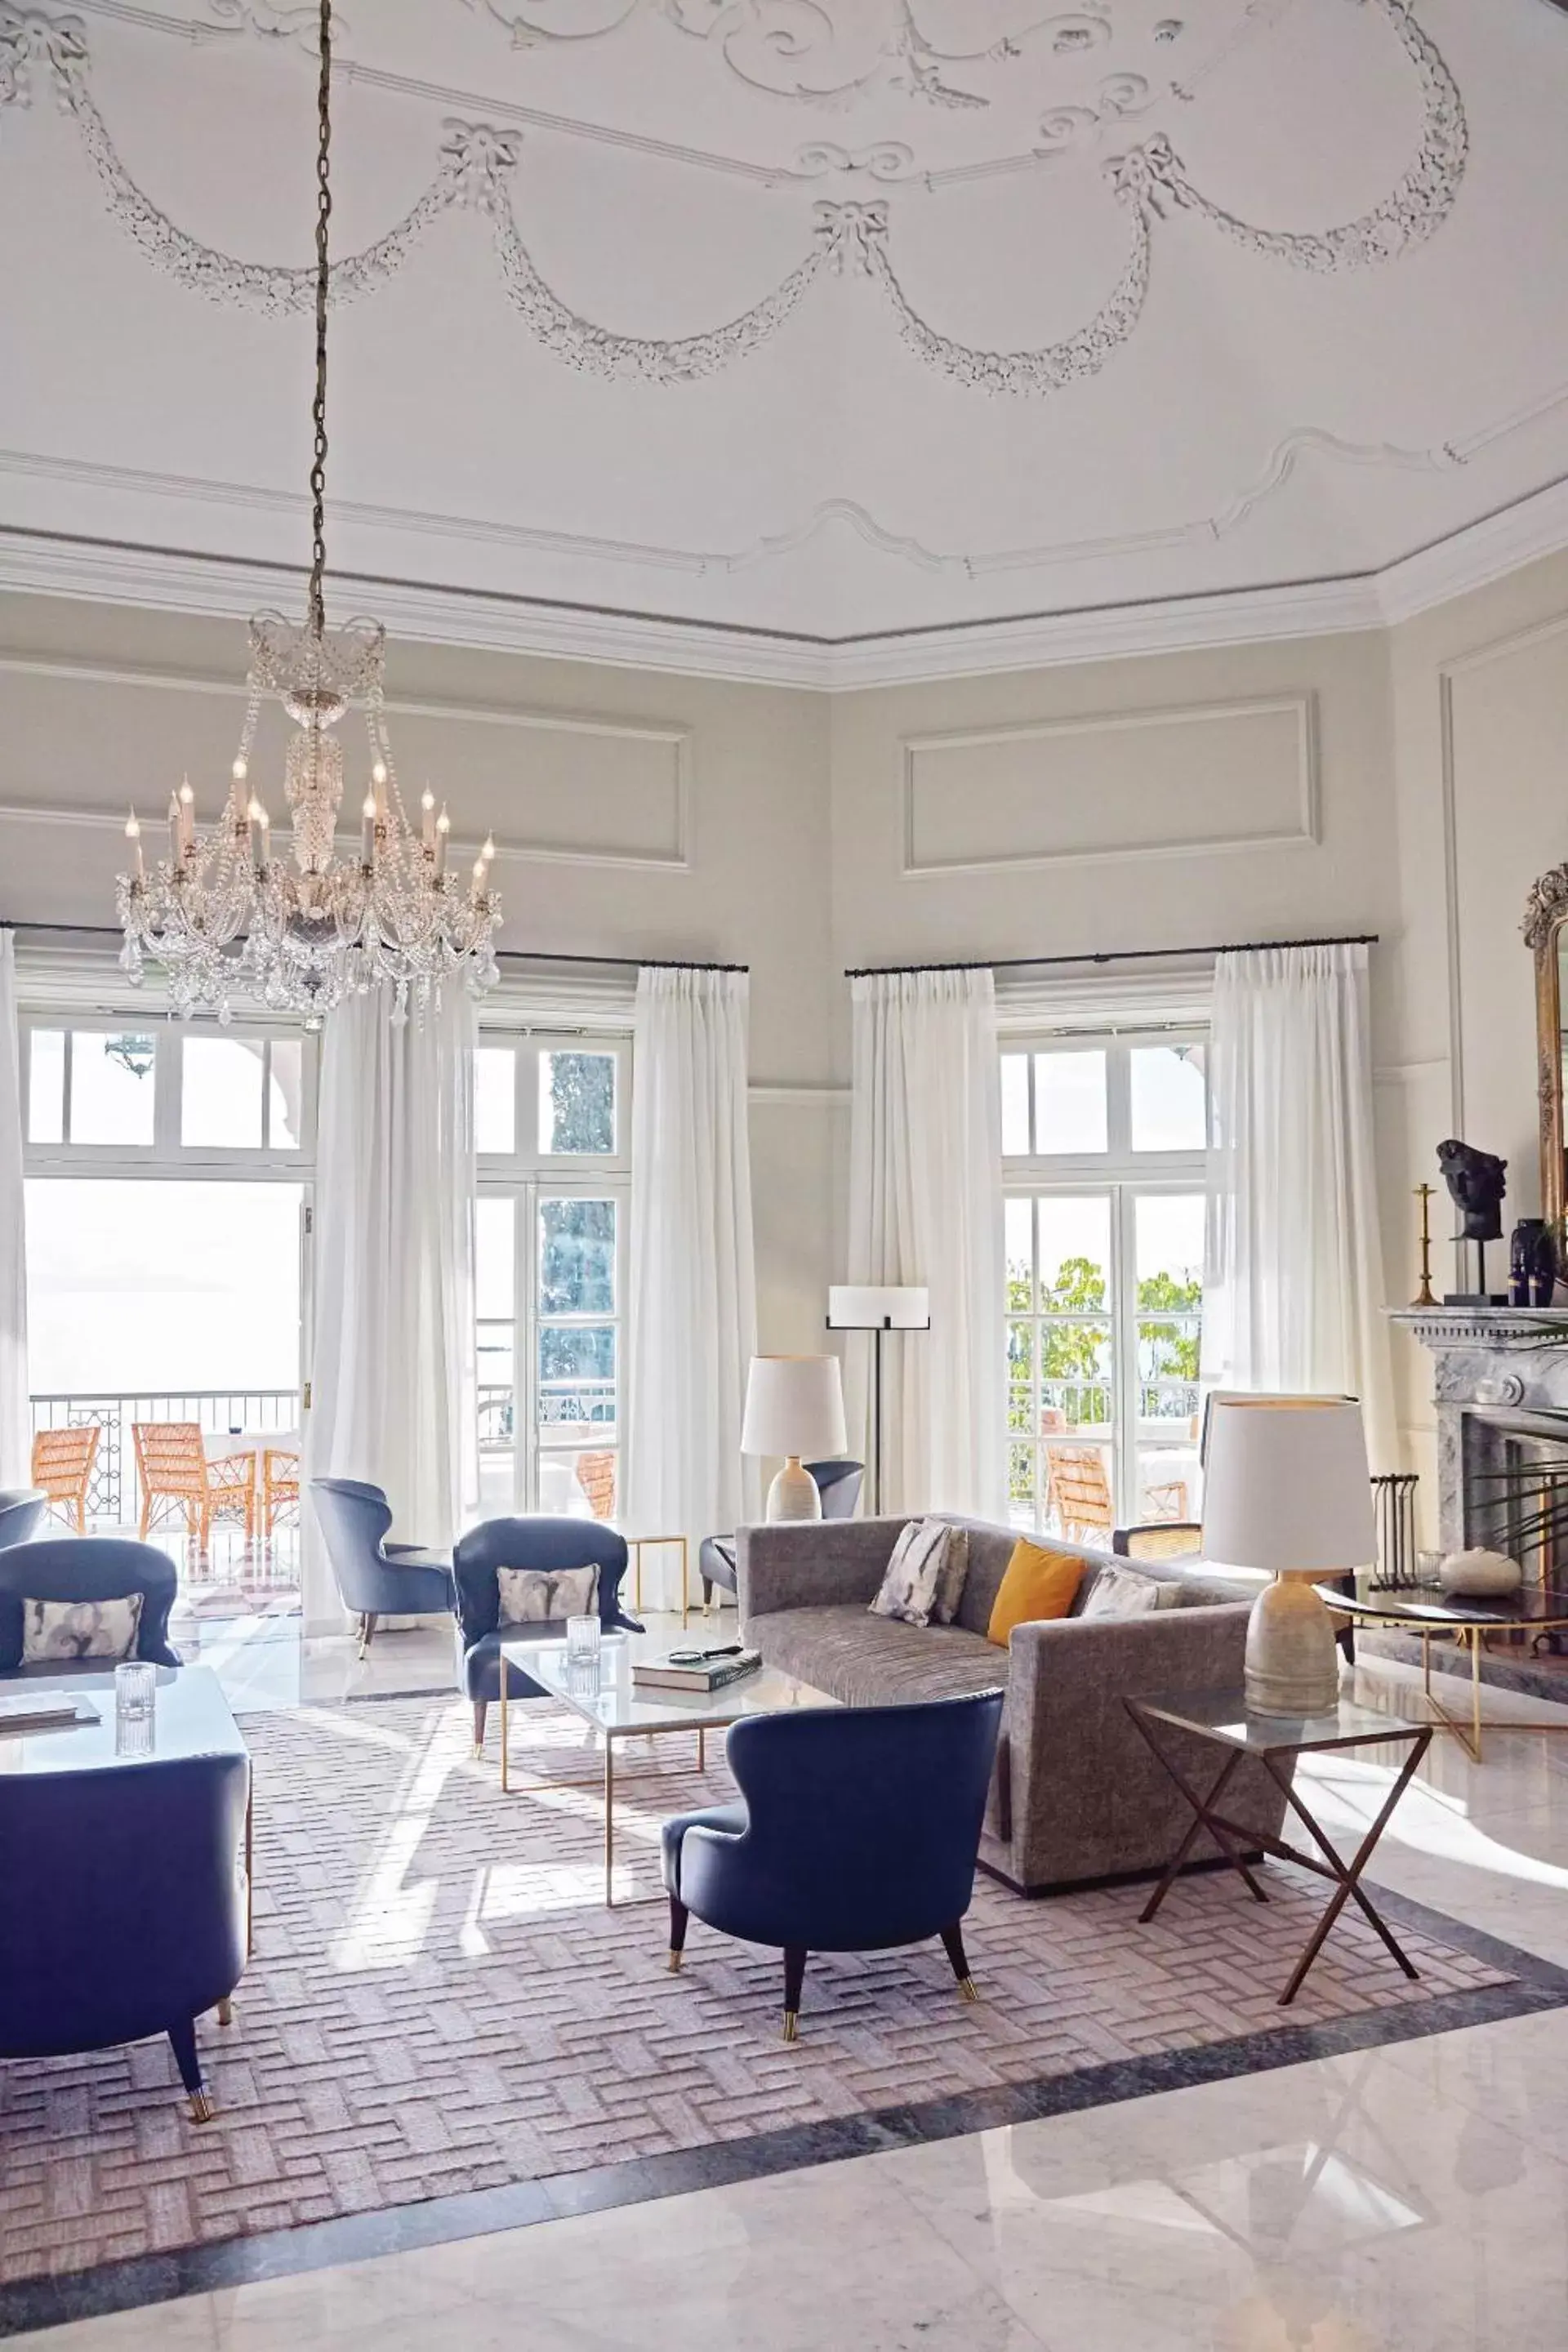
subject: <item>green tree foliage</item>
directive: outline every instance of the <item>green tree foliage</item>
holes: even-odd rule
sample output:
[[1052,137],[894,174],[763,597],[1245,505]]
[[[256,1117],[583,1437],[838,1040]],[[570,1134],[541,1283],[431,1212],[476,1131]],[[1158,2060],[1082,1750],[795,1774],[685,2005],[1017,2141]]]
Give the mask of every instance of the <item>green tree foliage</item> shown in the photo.
[[[1146,1378],[1197,1381],[1199,1372],[1200,1340],[1198,1331],[1183,1323],[1141,1320],[1141,1353],[1147,1349],[1143,1368]],[[1183,1282],[1164,1271],[1141,1280],[1138,1288],[1138,1306],[1141,1318],[1163,1312],[1195,1318],[1202,1311],[1202,1283],[1197,1277]]]
[[604,1153],[614,1149],[614,1106],[615,1058],[606,1054],[560,1052],[550,1056],[551,1120],[551,1147],[556,1153]]

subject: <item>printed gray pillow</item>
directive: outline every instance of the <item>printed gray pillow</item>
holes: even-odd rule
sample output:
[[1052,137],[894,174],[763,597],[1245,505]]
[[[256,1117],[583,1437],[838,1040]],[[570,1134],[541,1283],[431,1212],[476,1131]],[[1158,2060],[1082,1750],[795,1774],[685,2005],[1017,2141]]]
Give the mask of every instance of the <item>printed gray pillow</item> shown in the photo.
[[932,1614],[934,1622],[940,1625],[950,1625],[956,1622],[969,1570],[969,1536],[967,1528],[948,1527],[947,1540]]
[[592,1614],[597,1612],[599,1570],[597,1564],[553,1571],[499,1567],[497,1573],[500,1601],[499,1622],[501,1626],[560,1622],[572,1616]]
[[58,1601],[24,1598],[24,1664],[66,1662],[87,1659],[120,1662],[135,1654],[144,1596],[138,1594],[94,1601]]
[[952,1529],[940,1521],[921,1519],[908,1522],[898,1538],[879,1592],[869,1605],[869,1612],[921,1628],[929,1624],[936,1603]]
[[1132,1570],[1109,1565],[1101,1567],[1079,1613],[1081,1618],[1125,1619],[1171,1607],[1178,1603],[1181,1587],[1174,1580],[1154,1579]]

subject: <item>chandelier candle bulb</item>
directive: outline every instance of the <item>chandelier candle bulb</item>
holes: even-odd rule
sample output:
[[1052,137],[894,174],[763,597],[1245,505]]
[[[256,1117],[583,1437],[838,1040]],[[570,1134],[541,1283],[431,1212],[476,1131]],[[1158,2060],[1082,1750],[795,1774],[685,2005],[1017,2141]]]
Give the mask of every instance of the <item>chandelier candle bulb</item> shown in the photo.
[[189,853],[195,845],[194,791],[186,778],[183,780],[177,797],[181,850]]
[[144,859],[141,843],[141,828],[133,806],[130,811],[124,830],[126,839],[132,843],[135,878],[139,884],[145,881]]
[[438,879],[444,875],[447,844],[450,829],[450,822],[446,804],[443,803],[437,820],[436,832],[436,875]]
[[427,785],[421,798],[423,843],[427,851],[434,848],[436,824],[435,813],[436,805],[434,794]]
[[374,861],[377,808],[374,794],[367,792],[362,809],[363,826],[362,836],[362,863],[367,869],[373,867]]

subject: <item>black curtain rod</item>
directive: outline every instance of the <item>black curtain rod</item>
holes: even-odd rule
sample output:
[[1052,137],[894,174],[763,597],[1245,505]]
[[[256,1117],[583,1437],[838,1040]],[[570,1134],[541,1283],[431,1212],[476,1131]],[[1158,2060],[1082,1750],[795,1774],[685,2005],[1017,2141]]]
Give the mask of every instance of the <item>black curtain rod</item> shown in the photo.
[[1125,961],[1160,960],[1216,956],[1222,954],[1342,944],[1378,944],[1378,934],[1355,934],[1306,939],[1236,942],[1197,947],[1152,948],[1030,957],[973,960],[891,966],[846,968],[844,976],[850,979],[933,971],[995,971],[1088,964],[1098,966]]
[[[521,961],[635,969],[641,967],[748,973],[749,965],[689,960],[498,950],[497,961]],[[0,917],[0,928],[10,929],[19,937],[37,938],[50,937],[122,938],[117,926],[14,922]]]

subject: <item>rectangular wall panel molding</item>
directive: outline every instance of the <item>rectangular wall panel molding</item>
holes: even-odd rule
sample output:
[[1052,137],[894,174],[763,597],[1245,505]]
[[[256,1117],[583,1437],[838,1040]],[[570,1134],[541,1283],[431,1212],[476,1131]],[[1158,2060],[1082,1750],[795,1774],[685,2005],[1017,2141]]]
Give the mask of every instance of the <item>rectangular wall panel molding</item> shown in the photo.
[[908,878],[1105,860],[1152,858],[1314,845],[1319,837],[1316,728],[1313,697],[1306,694],[1047,721],[902,739],[902,874]]
[[[389,697],[386,702],[401,790],[415,824],[425,783],[450,805],[453,856],[472,855],[488,831],[493,834],[499,858],[683,871],[691,865],[692,736],[689,728],[649,721]],[[170,791],[188,769],[203,824],[211,824],[221,809],[243,701],[243,682],[0,656],[7,717],[0,777],[0,824],[123,826],[128,802],[135,802],[150,842],[156,845]],[[276,706],[265,706],[251,775],[272,798],[275,832],[282,825],[281,774],[287,721]],[[341,725],[347,778],[339,831],[357,839],[360,775],[369,760],[362,718],[351,711]]]

